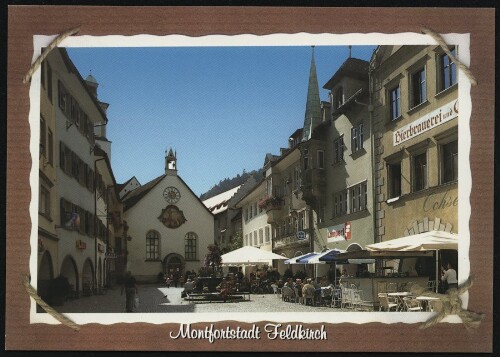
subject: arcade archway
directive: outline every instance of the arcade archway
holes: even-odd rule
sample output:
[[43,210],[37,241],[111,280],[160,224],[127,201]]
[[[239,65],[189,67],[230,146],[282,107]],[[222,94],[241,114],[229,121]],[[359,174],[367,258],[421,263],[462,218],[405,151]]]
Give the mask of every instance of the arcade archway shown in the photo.
[[73,287],[74,291],[79,291],[80,287],[79,286],[79,281],[78,270],[76,264],[74,260],[71,256],[67,256],[63,261],[61,268],[60,275],[67,278],[69,283]]
[[39,295],[43,300],[48,301],[49,285],[51,280],[54,278],[53,273],[53,267],[52,258],[48,250],[46,250],[41,258],[40,264],[37,275],[37,291]]

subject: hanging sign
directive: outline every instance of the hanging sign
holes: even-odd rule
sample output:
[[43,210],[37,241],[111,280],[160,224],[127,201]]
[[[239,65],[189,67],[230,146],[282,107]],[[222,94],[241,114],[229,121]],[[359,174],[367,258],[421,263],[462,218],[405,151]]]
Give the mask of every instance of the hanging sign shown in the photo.
[[86,249],[86,243],[81,240],[77,240],[76,243],[76,248],[82,250]]
[[296,234],[297,240],[302,240],[306,239],[306,233],[303,231],[298,231]]
[[349,240],[351,239],[351,223],[350,221],[340,225],[332,226],[327,228],[327,241],[328,243]]

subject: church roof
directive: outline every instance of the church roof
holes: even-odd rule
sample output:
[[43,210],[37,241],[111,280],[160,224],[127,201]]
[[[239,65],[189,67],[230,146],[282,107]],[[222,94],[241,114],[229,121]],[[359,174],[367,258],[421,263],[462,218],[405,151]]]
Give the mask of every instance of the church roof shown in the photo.
[[319,90],[317,75],[314,57],[314,47],[313,49],[309,78],[307,97],[303,131],[303,140],[309,140],[312,131],[322,120],[321,116],[321,112]]
[[[158,184],[168,175],[164,174],[156,178],[128,193],[121,199],[124,204],[124,212],[131,208],[136,204],[143,198]],[[211,214],[212,213],[203,203],[199,198],[184,181],[179,175],[176,176],[185,187],[190,191],[193,196],[197,198],[201,205]]]

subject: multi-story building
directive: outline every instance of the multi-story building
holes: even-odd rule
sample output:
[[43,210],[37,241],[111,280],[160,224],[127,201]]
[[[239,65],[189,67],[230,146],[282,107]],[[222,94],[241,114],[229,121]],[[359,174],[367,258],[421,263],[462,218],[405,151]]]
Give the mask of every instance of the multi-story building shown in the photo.
[[[375,174],[376,202],[375,206],[376,218],[375,238],[378,242],[434,230],[439,230],[458,233],[458,91],[456,66],[439,46],[379,46],[373,56],[371,63],[371,75],[373,87],[372,101],[373,105]],[[434,262],[417,261],[418,274],[434,276]],[[441,251],[441,256],[457,267],[456,252]],[[451,52],[456,53],[457,48],[451,47]]]
[[48,288],[51,280],[57,276],[59,271],[59,261],[58,246],[59,238],[55,226],[57,219],[56,181],[57,159],[55,148],[57,143],[55,135],[56,131],[55,113],[57,106],[57,94],[52,66],[54,65],[47,60],[42,62],[41,69],[40,106],[39,169],[39,177],[38,196],[39,200],[38,211],[38,264],[37,285],[38,293],[43,299],[47,299],[48,295]]
[[112,271],[110,259],[114,258],[114,254],[110,254],[109,237],[115,235],[117,227],[109,224],[110,218],[108,214],[111,204],[115,212],[121,212],[121,205],[118,197],[114,192],[115,182],[109,159],[111,144],[106,138],[105,130],[107,122],[106,110],[109,104],[101,102],[97,99],[97,90],[98,84],[91,75],[83,80],[64,48],[53,49],[42,65],[42,75],[40,135],[39,244],[38,290],[42,297],[48,297],[48,287],[50,280],[60,275],[67,278],[77,296],[83,292],[91,292],[111,283],[107,273]]
[[75,291],[80,292],[84,286],[89,289],[96,286],[97,248],[95,229],[98,223],[95,212],[95,191],[101,184],[95,168],[94,153],[95,144],[94,126],[107,124],[106,114],[93,94],[72,63],[65,49],[60,48],[51,52],[46,61],[47,88],[51,88],[53,105],[51,114],[55,125],[55,136],[53,152],[57,183],[55,187],[55,198],[58,209],[53,221],[58,237],[58,246],[57,273],[67,278]]
[[[281,156],[267,154],[264,161],[264,179],[245,195],[235,206],[242,208],[243,234],[243,244],[271,251],[291,258],[310,251],[310,240],[308,228],[306,203],[301,199],[300,184],[301,180],[300,173],[300,152],[298,148],[300,141],[302,130],[300,129],[293,134],[289,141],[289,148],[281,149]],[[286,268],[282,262],[274,262],[276,268],[282,273]]]
[[[363,60],[349,57],[338,69],[324,87],[330,91],[330,102],[323,103],[324,121],[312,132],[312,140],[317,142],[317,161],[311,165],[306,172],[312,174],[314,190],[316,184],[320,193],[319,202],[323,207],[318,208],[320,219],[318,225],[319,235],[328,248],[336,248],[344,250],[359,249],[374,242],[373,199],[371,132],[371,119],[368,107],[369,103],[368,62]],[[323,179],[314,180],[316,175]]]
[[231,221],[234,217],[235,211],[230,209],[230,201],[240,189],[241,185],[240,185],[203,201],[203,204],[211,211],[214,216],[214,232],[215,242],[219,247],[223,253],[227,252],[228,247],[236,231],[233,231],[234,225],[231,225]]
[[227,191],[205,200],[203,202],[214,216],[214,232],[215,242],[220,248],[223,253],[228,252],[238,235],[243,239],[243,223],[241,206],[237,206],[237,203],[251,190],[255,187],[257,183],[254,177],[250,176],[244,183]]

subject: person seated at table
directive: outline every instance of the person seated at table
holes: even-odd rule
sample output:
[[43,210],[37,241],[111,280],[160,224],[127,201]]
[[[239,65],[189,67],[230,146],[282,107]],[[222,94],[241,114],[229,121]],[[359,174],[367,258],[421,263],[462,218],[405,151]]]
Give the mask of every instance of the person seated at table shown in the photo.
[[227,298],[228,294],[229,295],[231,287],[231,284],[227,277],[224,277],[220,284],[217,286],[217,290],[221,291],[220,292],[220,294],[224,302],[226,302]]
[[188,278],[185,284],[184,285],[184,290],[186,293],[190,293],[194,290],[195,286],[195,284],[191,278]]
[[294,288],[294,284],[292,278],[288,278],[286,282],[284,283],[284,287],[285,286],[289,287],[293,289]]
[[342,284],[343,279],[347,278],[348,276],[347,270],[344,268],[342,271],[342,272],[341,276],[339,280],[339,284]]
[[303,303],[307,305],[307,299],[312,299],[312,305],[314,305],[314,302],[316,298],[316,290],[314,286],[311,278],[308,278],[302,288]]
[[302,292],[303,284],[301,279],[296,279],[294,286],[294,289],[298,298],[299,302],[302,302],[302,296],[303,298]]

